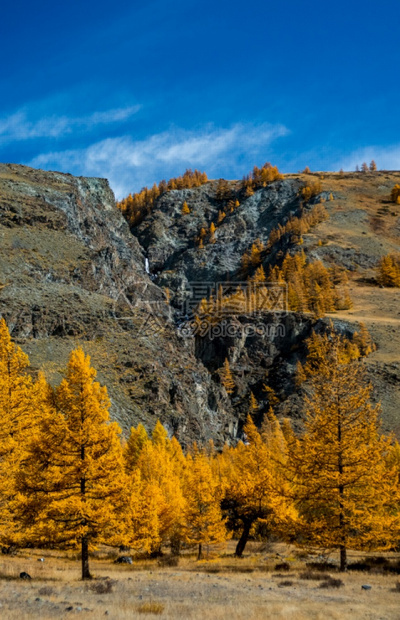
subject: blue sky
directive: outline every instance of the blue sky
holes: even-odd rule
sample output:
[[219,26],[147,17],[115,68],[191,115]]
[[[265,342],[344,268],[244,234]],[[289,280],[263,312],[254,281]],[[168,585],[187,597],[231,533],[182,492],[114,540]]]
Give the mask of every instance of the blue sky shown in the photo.
[[290,0],[241,2],[184,0],[125,2],[88,1],[61,3],[38,0],[34,2],[3,3],[0,24],[1,69],[0,74],[0,160],[81,175],[108,177],[118,198],[145,185],[182,173],[187,167],[204,169],[211,178],[240,178],[254,166],[270,161],[285,172],[298,171],[308,165],[315,170],[353,169],[357,163],[375,158],[379,168],[400,169],[400,83],[399,79],[400,47],[397,34],[400,11],[399,0],[351,0],[326,3],[314,0]]

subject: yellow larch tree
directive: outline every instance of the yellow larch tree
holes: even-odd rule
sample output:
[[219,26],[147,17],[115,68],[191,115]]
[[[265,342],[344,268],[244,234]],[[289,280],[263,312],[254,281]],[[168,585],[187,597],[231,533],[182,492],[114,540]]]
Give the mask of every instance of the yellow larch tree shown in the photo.
[[184,482],[184,495],[185,499],[184,518],[185,516],[183,531],[184,539],[187,544],[198,546],[197,560],[202,559],[203,545],[224,542],[227,538],[227,533],[220,506],[219,483],[213,475],[211,464],[205,453],[195,448],[193,455],[188,454]]
[[397,204],[399,204],[400,198],[400,184],[395,184],[391,191],[391,193],[390,197],[391,201]]
[[142,424],[138,424],[137,428],[132,427],[129,438],[124,448],[124,453],[125,467],[127,472],[130,473],[135,470],[142,450],[144,446],[149,440],[146,430]]
[[183,215],[187,215],[191,213],[190,209],[186,201],[185,200],[182,206],[181,212]]
[[232,373],[230,367],[229,360],[226,358],[224,363],[222,367],[219,372],[222,385],[224,386],[226,391],[228,395],[233,394],[235,388],[235,384]]
[[386,456],[390,451],[389,441],[379,433],[379,407],[371,404],[371,387],[366,381],[362,362],[346,359],[342,338],[332,331],[328,336],[318,341],[318,358],[307,362],[308,372],[301,371],[308,379],[304,393],[305,409],[305,431],[299,440],[292,439],[290,443],[290,458],[288,462],[288,470],[297,488],[297,504],[300,514],[300,527],[301,539],[317,547],[340,550],[340,570],[346,570],[348,549],[387,549],[398,535],[398,519],[393,508],[397,494],[397,473],[394,467],[387,468]]
[[[155,426],[151,440],[139,441],[141,445],[138,458],[131,459],[129,454],[137,455],[138,433],[132,430],[126,453],[127,470],[131,480],[128,484],[130,496],[130,505],[127,518],[128,528],[127,534],[130,545],[154,556],[160,555],[162,545],[169,543],[174,552],[178,551],[182,535],[184,501],[182,491],[182,474],[185,460],[181,449],[176,439],[169,440],[166,430],[158,420]],[[136,448],[128,452],[130,442]],[[135,464],[135,469],[130,466],[132,460]]]
[[250,415],[254,414],[258,409],[259,407],[258,402],[252,391],[250,393],[250,408],[249,406],[250,411]]
[[122,507],[126,499],[126,487],[119,425],[115,422],[110,422],[108,409],[110,405],[106,388],[95,381],[96,371],[90,366],[90,357],[85,355],[81,348],[71,352],[65,378],[55,392],[54,407],[49,403],[50,412],[39,423],[39,431],[26,446],[26,453],[17,478],[17,486],[20,492],[19,516],[32,542],[81,548],[82,579],[90,579],[89,560],[89,550],[101,542],[119,544],[123,543],[121,517]]
[[387,287],[400,287],[400,253],[393,253],[385,256],[380,260],[378,267],[378,271],[377,280],[380,285]]
[[5,321],[1,318],[0,323],[0,542],[6,547],[18,542],[19,537],[14,518],[15,484],[15,476],[20,466],[26,440],[33,431],[41,412],[40,399],[45,382],[41,375],[35,387],[31,378],[27,373],[29,362],[28,356],[12,340]]
[[249,415],[244,429],[246,438],[245,443],[241,442],[234,448],[225,448],[220,458],[222,475],[225,480],[222,506],[228,513],[230,523],[236,527],[240,522],[241,534],[236,547],[235,555],[241,557],[243,553],[253,526],[259,521],[264,523],[270,532],[282,532],[291,520],[295,518],[295,512],[292,502],[285,497],[290,495],[287,481],[283,475],[286,458],[286,443],[278,422],[271,411],[263,426],[262,434],[258,430]]
[[209,241],[210,243],[214,243],[216,242],[215,235],[216,227],[214,223],[212,221],[209,228]]

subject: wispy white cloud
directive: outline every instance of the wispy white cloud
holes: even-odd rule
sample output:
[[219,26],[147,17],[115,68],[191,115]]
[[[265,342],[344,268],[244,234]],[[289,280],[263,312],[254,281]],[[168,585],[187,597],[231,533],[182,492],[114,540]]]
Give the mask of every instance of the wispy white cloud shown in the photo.
[[243,166],[255,161],[256,156],[268,160],[267,148],[274,140],[288,134],[288,130],[282,125],[261,124],[257,125],[238,123],[228,128],[217,128],[209,125],[197,131],[174,129],[148,137],[144,140],[135,140],[128,136],[107,139],[93,144],[83,149],[44,153],[34,158],[29,164],[35,167],[51,168],[88,176],[99,176],[108,178],[118,198],[155,181],[181,173],[187,168],[203,167],[210,176],[216,173],[221,174],[228,169],[235,174],[244,174]]
[[88,131],[100,125],[105,125],[115,123],[122,122],[128,119],[139,111],[141,105],[137,105],[121,108],[117,108],[99,112],[95,112],[89,115],[73,117],[64,115],[60,116],[54,115],[32,120],[27,109],[22,109],[6,117],[0,118],[0,141],[3,143],[14,140],[22,141],[43,138],[58,138],[71,134],[75,131]]
[[355,150],[332,163],[329,169],[338,170],[342,169],[346,171],[350,171],[355,170],[356,166],[360,166],[364,162],[369,164],[371,160],[375,160],[379,169],[388,170],[400,170],[400,143],[388,146],[369,146]]

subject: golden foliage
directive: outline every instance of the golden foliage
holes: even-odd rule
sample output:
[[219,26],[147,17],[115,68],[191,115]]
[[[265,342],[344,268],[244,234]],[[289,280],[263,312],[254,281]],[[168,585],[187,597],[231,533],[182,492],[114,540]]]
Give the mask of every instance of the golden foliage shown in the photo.
[[110,405],[106,388],[95,381],[96,373],[81,348],[71,353],[65,377],[55,392],[54,407],[48,402],[48,412],[40,422],[39,431],[27,445],[23,464],[17,475],[17,485],[21,494],[20,517],[29,538],[37,543],[48,543],[68,545],[73,547],[80,543],[82,556],[82,578],[90,578],[88,553],[89,547],[100,542],[123,542],[120,514],[126,488],[119,428],[118,423],[109,421],[108,409]]
[[186,201],[184,201],[181,211],[182,215],[186,215],[191,213],[190,209]]
[[227,394],[232,394],[235,389],[235,384],[232,373],[230,367],[229,360],[226,358],[224,363],[222,367],[219,372],[222,385],[225,387]]
[[244,429],[245,433],[245,443],[239,443],[236,448],[225,448],[219,458],[220,462],[220,468],[224,482],[224,498],[223,503],[236,521],[240,521],[241,535],[236,550],[236,555],[241,556],[243,552],[250,533],[251,527],[260,519],[267,527],[270,532],[282,532],[289,520],[296,516],[291,502],[287,498],[289,488],[284,478],[284,465],[286,461],[286,443],[277,420],[272,413],[264,423],[262,433],[258,431],[249,415]]
[[204,452],[195,449],[193,455],[187,455],[187,465],[184,476],[184,493],[185,499],[183,535],[186,543],[198,545],[198,559],[202,558],[202,548],[203,544],[223,542],[227,539],[227,533],[220,506],[219,484],[215,478],[208,458]]
[[400,287],[400,253],[393,253],[385,256],[380,260],[378,267],[378,271],[377,280],[380,285],[387,287]]
[[335,310],[351,308],[352,303],[348,293],[346,282],[342,283],[341,289],[336,288],[335,279],[335,272],[325,267],[321,261],[307,262],[305,254],[301,252],[292,256],[286,255],[280,268],[276,266],[270,269],[268,280],[272,283],[278,283],[286,282],[288,286],[288,305],[290,310],[298,312],[311,312],[317,317],[322,317],[328,312],[334,312]]
[[267,162],[260,168],[254,166],[253,171],[243,178],[241,185],[241,190],[245,192],[246,197],[251,196],[255,190],[268,185],[274,181],[283,179],[283,175],[279,173],[278,168]]
[[321,193],[322,189],[322,185],[320,181],[318,180],[314,182],[309,184],[305,184],[302,188],[301,191],[301,195],[305,202],[309,202],[311,198],[312,198],[316,196]]
[[40,406],[46,390],[46,385],[42,375],[35,386],[26,371],[29,365],[28,356],[12,341],[4,319],[0,319],[0,541],[5,547],[17,542],[19,538],[14,518],[14,512],[16,495],[15,484],[15,477],[20,467],[24,454],[27,439],[36,429],[41,410]]
[[311,354],[302,370],[308,368],[306,390],[304,397],[306,412],[305,431],[299,439],[293,438],[289,446],[290,457],[289,468],[296,487],[297,505],[300,515],[298,526],[303,542],[324,548],[341,549],[341,569],[346,569],[346,553],[348,546],[355,549],[376,548],[389,548],[399,532],[399,518],[394,509],[398,500],[398,473],[395,467],[387,467],[386,456],[391,450],[389,440],[379,433],[379,407],[370,404],[371,386],[366,382],[364,368],[359,362],[347,359],[344,338],[331,332],[328,336],[314,340]]
[[208,182],[207,174],[196,170],[193,171],[189,169],[180,177],[172,178],[167,182],[163,180],[157,185],[155,183],[151,189],[144,187],[139,193],[131,194],[119,202],[117,202],[117,206],[121,211],[131,227],[138,225],[143,220],[145,216],[151,212],[158,197],[167,191],[178,189],[189,189],[194,187],[198,187]]
[[[81,348],[71,353],[64,381],[53,391],[41,374],[35,384],[26,373],[29,358],[12,342],[4,321],[0,321],[0,515],[2,543],[32,543],[62,547],[82,547],[82,578],[89,578],[89,550],[99,543],[126,544],[155,556],[167,543],[175,554],[182,544],[197,545],[200,560],[203,545],[227,540],[227,527],[240,533],[236,554],[240,556],[257,522],[270,532],[287,539],[297,534],[300,543],[340,550],[344,568],[347,548],[387,548],[399,538],[399,496],[400,448],[379,433],[379,407],[370,404],[371,386],[366,383],[360,357],[370,354],[375,347],[363,323],[351,340],[330,330],[324,334],[313,333],[307,342],[308,354],[305,363],[298,366],[297,379],[306,409],[305,431],[297,438],[288,420],[278,421],[272,409],[280,403],[274,391],[264,384],[267,401],[259,403],[251,391],[249,411],[265,417],[259,431],[249,414],[244,430],[244,441],[217,452],[211,441],[203,451],[194,445],[186,456],[176,438],[169,439],[167,429],[157,422],[150,437],[141,424],[131,430],[129,439],[122,448],[118,424],[109,421],[107,390],[95,381],[96,373]],[[220,372],[221,381],[230,395],[236,388],[227,358]]]
[[390,197],[391,201],[398,204],[399,203],[400,195],[400,184],[395,184],[391,191],[391,193]]

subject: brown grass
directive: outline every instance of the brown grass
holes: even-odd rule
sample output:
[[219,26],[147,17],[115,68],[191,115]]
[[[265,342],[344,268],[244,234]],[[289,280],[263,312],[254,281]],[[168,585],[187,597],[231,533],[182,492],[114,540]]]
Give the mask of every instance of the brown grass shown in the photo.
[[[257,543],[250,543],[243,559],[233,557],[234,545],[231,541],[224,555],[217,556],[210,547],[208,559],[197,562],[193,553],[182,555],[178,567],[160,566],[157,561],[135,558],[132,565],[116,565],[105,549],[91,560],[91,570],[94,576],[93,582],[83,583],[79,578],[80,562],[72,559],[74,554],[54,551],[23,551],[14,557],[0,558],[0,573],[6,577],[0,579],[0,618],[6,620],[50,619],[79,616],[85,619],[106,617],[110,620],[137,620],[157,615],[163,620],[227,620],[287,619],[292,620],[347,620],[382,617],[386,620],[398,619],[400,584],[398,574],[376,574],[354,571],[343,574],[331,573],[306,568],[306,563],[324,564],[303,552],[298,555],[294,549],[277,543],[262,551]],[[364,562],[375,565],[397,564],[400,554],[384,554],[384,559],[370,557],[367,561],[361,553],[350,553],[349,562]],[[290,564],[290,573],[277,574],[273,569],[278,558]],[[32,576],[32,581],[21,581],[18,576],[24,570]],[[363,591],[360,587],[366,583],[372,586],[371,590]],[[344,587],[334,587],[332,580],[343,582]],[[329,583],[328,587],[319,587],[319,583]],[[333,554],[331,560],[337,563],[338,557]],[[38,557],[45,557],[45,562],[37,562]]]
[[142,614],[162,614],[164,610],[165,606],[161,603],[153,602],[147,602],[149,603],[144,603],[140,605],[137,609],[138,612]]

